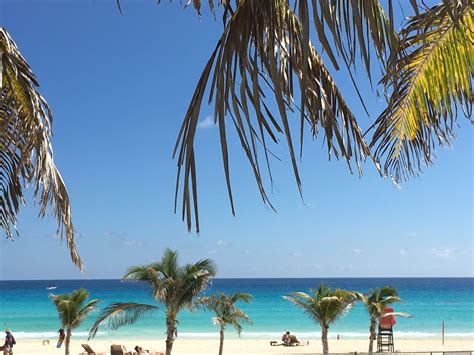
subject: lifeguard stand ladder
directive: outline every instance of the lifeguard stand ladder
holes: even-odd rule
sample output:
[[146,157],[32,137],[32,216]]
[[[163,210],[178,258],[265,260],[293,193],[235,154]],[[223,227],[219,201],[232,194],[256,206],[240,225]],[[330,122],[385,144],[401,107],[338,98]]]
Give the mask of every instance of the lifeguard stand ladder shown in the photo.
[[384,329],[380,328],[379,329],[377,336],[377,352],[382,352],[386,351],[390,352],[394,352],[394,347],[393,330],[392,328],[388,329]]
[[[377,337],[377,352],[382,352],[386,351],[390,352],[394,352],[393,326],[396,322],[395,316],[392,314],[390,315],[384,316],[379,319],[379,327]],[[393,309],[388,307],[384,309],[384,314],[391,313],[393,313]]]

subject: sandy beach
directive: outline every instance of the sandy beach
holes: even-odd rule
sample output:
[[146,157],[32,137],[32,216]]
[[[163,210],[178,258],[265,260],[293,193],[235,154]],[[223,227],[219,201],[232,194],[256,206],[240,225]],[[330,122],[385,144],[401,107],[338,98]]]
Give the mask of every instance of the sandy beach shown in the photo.
[[[230,339],[225,341],[224,354],[313,354],[322,352],[320,339],[308,339],[309,345],[295,347],[269,346],[270,339],[254,339],[250,340],[242,339]],[[443,347],[440,339],[395,339],[395,347],[397,352],[422,352],[462,351],[470,350],[474,351],[474,339],[446,339]],[[138,344],[146,349],[158,351],[164,351],[164,340],[129,340],[124,341],[100,340],[95,340],[88,342],[84,339],[73,339],[71,343],[71,354],[81,354],[81,343],[87,343],[97,352],[109,352],[111,344],[120,344],[126,346],[127,350],[131,350]],[[191,355],[196,354],[216,354],[218,350],[218,339],[181,339],[177,338],[173,350],[173,354]],[[31,340],[21,339],[15,348],[15,354],[63,354],[65,349],[55,349],[56,339],[50,339],[50,345],[42,345],[42,340],[37,339]],[[330,353],[347,352],[366,352],[368,347],[368,341],[360,339],[329,340]]]

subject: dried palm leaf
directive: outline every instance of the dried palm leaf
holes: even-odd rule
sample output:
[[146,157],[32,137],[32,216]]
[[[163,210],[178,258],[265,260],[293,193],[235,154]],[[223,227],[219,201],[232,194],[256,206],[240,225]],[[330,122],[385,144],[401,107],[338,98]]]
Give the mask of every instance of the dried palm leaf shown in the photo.
[[[178,161],[178,170],[175,209],[177,204],[180,181],[182,185],[182,217],[187,221],[188,231],[192,228],[192,208],[197,232],[199,228],[197,197],[196,167],[194,151],[194,142],[200,109],[206,88],[210,88],[209,102],[214,101],[214,119],[219,128],[221,151],[231,209],[235,213],[231,187],[227,141],[227,126],[232,123],[237,132],[240,142],[252,169],[263,201],[272,208],[264,185],[258,153],[258,143],[262,145],[271,183],[273,183],[270,170],[268,140],[278,143],[277,135],[284,134],[289,152],[297,185],[301,193],[301,185],[287,110],[293,110],[295,106],[293,102],[295,93],[294,77],[300,82],[301,98],[301,114],[300,141],[302,142],[304,121],[308,122],[315,138],[319,128],[323,128],[329,155],[342,156],[350,166],[351,160],[355,162],[361,174],[359,162],[370,154],[357,123],[318,53],[309,40],[307,24],[302,24],[299,18],[286,1],[258,0],[241,1],[227,22],[223,33],[200,78],[179,133],[174,153]],[[279,119],[270,109],[266,99],[269,92],[273,93],[278,109]],[[308,14],[304,4],[300,9],[300,14]]]
[[52,207],[52,212],[57,221],[58,227],[57,232],[61,237],[65,236],[72,260],[79,268],[83,270],[83,264],[76,249],[75,240],[75,233],[71,217],[71,209],[67,190],[60,174],[54,163],[50,139],[52,118],[51,111],[46,101],[37,91],[38,83],[31,69],[19,51],[16,45],[4,28],[0,28],[0,60],[1,66],[0,123],[0,225],[7,237],[12,240],[16,231],[15,227],[20,206],[25,203],[23,192],[24,188],[31,182],[34,186],[34,195],[38,198],[40,205],[39,217],[44,217],[48,205]]

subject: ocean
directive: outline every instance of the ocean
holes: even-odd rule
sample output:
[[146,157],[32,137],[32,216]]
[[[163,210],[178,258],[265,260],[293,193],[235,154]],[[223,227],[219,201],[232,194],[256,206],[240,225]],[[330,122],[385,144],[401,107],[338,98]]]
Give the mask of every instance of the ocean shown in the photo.
[[[397,323],[394,328],[395,336],[402,338],[432,338],[441,336],[442,323],[444,320],[446,337],[474,337],[474,278],[327,278],[267,279],[215,279],[205,293],[222,292],[249,292],[255,297],[251,303],[240,305],[253,321],[252,325],[244,325],[242,338],[279,338],[283,332],[288,330],[302,338],[320,337],[320,327],[307,317],[303,311],[281,297],[293,291],[307,291],[318,286],[322,282],[330,286],[367,293],[372,288],[388,285],[396,287],[404,303],[394,304],[394,310],[412,314],[413,318],[397,318]],[[99,307],[105,307],[108,303],[129,301],[143,303],[155,304],[144,284],[114,280],[45,280],[43,281],[0,281],[0,325],[6,328],[11,328],[17,338],[48,338],[55,337],[60,326],[55,308],[48,296],[51,291],[57,294],[70,292],[75,289],[82,287],[89,291],[91,299],[98,298],[102,300]],[[135,324],[116,331],[100,330],[98,338],[163,338],[165,332],[163,311],[144,317]],[[343,338],[359,338],[364,339],[368,337],[369,317],[361,304],[356,304],[350,311],[332,325],[329,330],[329,337],[334,338],[338,334]],[[212,314],[204,311],[182,311],[178,316],[178,336],[196,338],[218,336],[218,327],[212,324]],[[80,336],[84,337],[98,315],[98,310],[90,316],[74,333],[76,337]],[[230,327],[226,336],[231,338],[237,336]],[[45,289],[53,283],[58,288],[53,291]]]

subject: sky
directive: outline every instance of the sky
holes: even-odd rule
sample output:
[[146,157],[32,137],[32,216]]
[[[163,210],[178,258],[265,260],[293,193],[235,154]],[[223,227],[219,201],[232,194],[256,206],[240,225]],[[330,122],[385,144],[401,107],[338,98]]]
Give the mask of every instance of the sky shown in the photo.
[[[269,197],[278,212],[272,212],[262,203],[244,154],[238,147],[235,131],[230,130],[231,175],[237,216],[231,214],[221,162],[218,131],[211,118],[212,107],[203,104],[196,143],[201,234],[188,233],[185,224],[173,210],[176,166],[172,151],[179,128],[202,70],[223,28],[220,16],[215,20],[206,10],[200,20],[191,8],[183,10],[179,2],[123,1],[123,16],[118,12],[114,1],[51,1],[3,0],[0,4],[0,21],[14,39],[41,83],[40,91],[52,107],[55,161],[68,187],[70,195],[79,251],[86,265],[86,273],[81,273],[70,262],[66,246],[57,239],[53,218],[37,219],[38,210],[31,197],[20,215],[18,227],[21,236],[12,241],[0,237],[0,279],[41,279],[120,278],[129,266],[159,260],[166,246],[178,250],[182,262],[193,262],[203,258],[213,258],[218,266],[218,277],[409,277],[474,276],[473,247],[473,128],[462,116],[452,148],[437,148],[435,165],[424,169],[424,174],[397,187],[379,176],[371,162],[364,163],[364,176],[351,175],[343,161],[328,160],[322,135],[314,141],[306,138],[303,156],[299,163],[303,186],[303,199],[299,196],[284,143],[274,148],[281,161],[274,159],[271,164],[277,187]],[[357,78],[369,108],[370,118],[364,114],[346,72],[336,73],[335,78],[363,129],[367,129],[383,108],[383,102],[367,83],[361,66]],[[290,115],[292,127],[298,128],[299,115]]]

